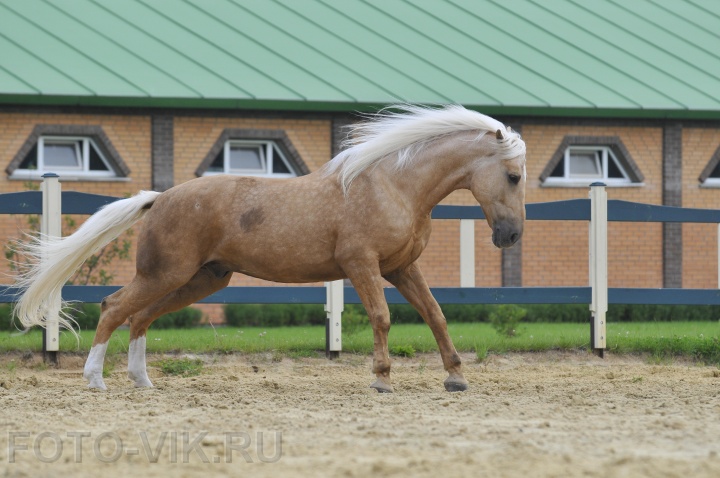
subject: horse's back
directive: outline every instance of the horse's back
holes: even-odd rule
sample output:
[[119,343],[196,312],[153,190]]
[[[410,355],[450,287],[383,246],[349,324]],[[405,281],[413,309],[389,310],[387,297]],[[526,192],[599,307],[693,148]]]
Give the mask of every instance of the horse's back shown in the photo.
[[173,188],[161,195],[151,209],[141,236],[138,253],[138,265],[142,259],[152,264],[168,256],[180,256],[200,265],[209,262],[223,263],[231,270],[266,279],[283,282],[302,282],[322,280],[342,274],[334,260],[337,218],[341,208],[342,195],[333,194],[333,187],[324,187],[322,178],[306,177],[287,179],[274,179],[218,175],[196,179]]

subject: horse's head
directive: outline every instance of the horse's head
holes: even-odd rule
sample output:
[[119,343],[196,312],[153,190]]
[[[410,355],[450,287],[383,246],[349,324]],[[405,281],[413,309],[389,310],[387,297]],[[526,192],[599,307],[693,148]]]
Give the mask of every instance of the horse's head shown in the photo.
[[[510,155],[504,154],[495,154],[476,162],[476,166],[473,171],[470,187],[472,193],[481,206],[492,231],[492,240],[495,246],[501,248],[512,247],[522,236],[525,218],[525,186],[526,182],[525,153],[524,143],[518,147],[502,148],[510,151]],[[513,132],[508,128],[508,132],[504,133],[498,129],[494,138],[487,135],[489,141],[508,142],[512,140],[522,142],[517,133]],[[513,156],[517,151],[521,154]]]

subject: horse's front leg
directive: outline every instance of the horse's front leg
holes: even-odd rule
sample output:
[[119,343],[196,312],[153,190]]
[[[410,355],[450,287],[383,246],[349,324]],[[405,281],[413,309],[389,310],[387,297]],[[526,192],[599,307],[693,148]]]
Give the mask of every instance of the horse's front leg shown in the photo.
[[369,386],[381,393],[393,392],[390,376],[390,361],[388,347],[388,334],[390,327],[390,315],[383,289],[383,280],[377,263],[356,263],[344,265],[346,273],[354,286],[368,314],[373,331],[374,337],[373,371],[377,377],[375,382]]
[[431,329],[439,347],[444,366],[449,375],[444,384],[447,391],[465,391],[468,387],[468,383],[462,374],[461,360],[448,333],[446,320],[437,302],[432,294],[416,261],[403,270],[397,271],[385,277],[387,278],[420,314]]

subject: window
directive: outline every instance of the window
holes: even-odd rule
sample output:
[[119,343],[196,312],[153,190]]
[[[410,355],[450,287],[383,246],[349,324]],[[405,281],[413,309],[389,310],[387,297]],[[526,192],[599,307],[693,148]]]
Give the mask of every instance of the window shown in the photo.
[[718,147],[708,164],[704,168],[699,178],[702,187],[720,188],[720,147]]
[[309,170],[290,140],[284,130],[238,129],[229,128],[224,129],[194,173],[198,176],[221,174],[230,174],[267,177],[293,177],[308,174]]
[[23,160],[18,168],[14,171],[14,175],[35,173],[40,175],[46,172],[55,172],[62,176],[67,174],[87,176],[110,177],[115,176],[114,172],[93,141],[89,138],[44,136],[39,138],[37,144]]
[[602,181],[608,183],[632,183],[613,153],[608,147],[576,146],[572,146],[567,148],[563,157],[546,180],[545,184],[561,181],[585,182]]
[[54,125],[37,125],[6,169],[10,179],[39,179],[43,174],[51,172],[56,173],[64,180],[116,180],[129,176],[129,170],[100,126]]
[[615,137],[566,136],[541,174],[540,180],[543,186],[552,187],[586,187],[595,182],[602,182],[609,186],[636,186],[642,184],[643,176],[619,138]]
[[716,185],[720,186],[720,161],[711,172],[709,176],[705,181],[706,183],[710,182],[714,185]]
[[297,176],[281,151],[273,141],[226,140],[222,150],[221,150],[204,173],[204,175],[221,174],[219,173],[255,176],[290,177]]

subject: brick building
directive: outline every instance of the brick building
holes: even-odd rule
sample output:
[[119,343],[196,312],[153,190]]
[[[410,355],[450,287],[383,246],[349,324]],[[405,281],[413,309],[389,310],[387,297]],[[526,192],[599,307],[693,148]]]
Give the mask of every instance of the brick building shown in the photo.
[[[344,126],[358,118],[353,112],[371,111],[396,102],[435,104],[459,103],[500,119],[522,133],[527,145],[527,203],[587,197],[589,182],[606,181],[609,197],[653,204],[706,208],[720,207],[720,59],[716,54],[720,21],[717,5],[678,1],[661,5],[558,1],[553,11],[529,1],[513,2],[512,11],[493,1],[388,2],[371,5],[357,1],[199,2],[127,2],[0,2],[0,159],[6,171],[0,180],[0,192],[23,191],[43,173],[51,170],[61,175],[64,189],[123,196],[145,189],[163,190],[205,174],[226,173],[290,176],[314,171],[340,150]],[[717,288],[717,226],[699,224],[612,224],[609,233],[609,286]],[[529,221],[521,245],[503,252],[493,248],[486,223],[476,223],[477,286],[587,285],[587,227],[585,223]],[[421,259],[431,286],[456,286],[459,282],[459,221],[436,221],[431,242]],[[21,217],[0,217],[0,238],[14,238],[27,222]],[[114,264],[115,284],[125,284],[134,273],[132,261]],[[447,204],[474,204],[471,194],[460,191],[445,199]],[[254,285],[261,282],[236,274],[232,285]]]

